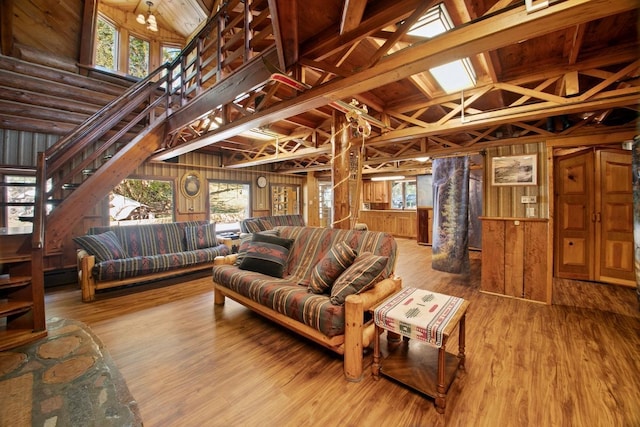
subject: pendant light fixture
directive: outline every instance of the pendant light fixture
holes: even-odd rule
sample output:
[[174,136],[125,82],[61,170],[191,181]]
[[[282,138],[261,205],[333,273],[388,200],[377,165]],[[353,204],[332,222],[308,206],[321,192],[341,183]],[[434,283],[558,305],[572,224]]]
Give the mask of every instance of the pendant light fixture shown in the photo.
[[153,2],[149,1],[145,1],[148,6],[147,18],[142,13],[138,15],[136,21],[141,24],[146,25],[148,30],[156,32],[158,31],[157,23],[156,18],[151,11],[151,7],[153,6]]

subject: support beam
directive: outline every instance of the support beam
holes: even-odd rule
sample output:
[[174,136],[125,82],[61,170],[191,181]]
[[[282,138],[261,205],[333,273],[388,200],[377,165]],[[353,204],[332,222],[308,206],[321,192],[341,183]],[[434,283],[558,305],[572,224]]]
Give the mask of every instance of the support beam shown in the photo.
[[403,50],[384,58],[375,66],[348,77],[335,79],[319,87],[311,89],[294,98],[280,102],[256,114],[241,118],[202,137],[170,150],[168,154],[163,154],[155,159],[168,158],[194,150],[234,136],[243,131],[262,126],[290,117],[302,111],[318,108],[338,100],[347,99],[355,95],[418,73],[433,67],[459,58],[497,49],[521,41],[523,32],[533,38],[571,26],[634,9],[636,5],[635,0],[622,0],[612,3],[607,0],[567,0],[531,14],[527,13],[523,5],[449,32],[438,37],[438,43],[425,42]]
[[343,229],[350,229],[349,179],[350,175],[349,142],[349,125],[344,115],[340,113],[334,115],[334,123],[335,129],[333,142],[332,171],[333,199],[333,210],[334,216],[332,228]]

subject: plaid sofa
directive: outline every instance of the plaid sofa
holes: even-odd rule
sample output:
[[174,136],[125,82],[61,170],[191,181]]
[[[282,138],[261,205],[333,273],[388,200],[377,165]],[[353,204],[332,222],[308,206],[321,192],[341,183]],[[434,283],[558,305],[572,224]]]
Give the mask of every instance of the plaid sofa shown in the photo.
[[79,280],[82,291],[83,301],[90,301],[94,299],[96,289],[100,289],[157,279],[182,273],[206,269],[212,266],[216,257],[228,255],[229,249],[225,244],[218,244],[215,232],[215,225],[203,221],[172,222],[170,223],[99,227],[90,228],[87,235],[73,238],[82,249],[78,251]]
[[[274,228],[280,237],[293,240],[283,278],[276,278],[260,273],[240,269],[235,261],[238,254],[227,256],[223,264],[212,267],[216,304],[224,304],[225,295],[229,297],[344,356],[345,374],[348,380],[359,380],[362,376],[362,350],[372,342],[373,327],[368,310],[401,288],[401,281],[393,275],[397,253],[397,245],[392,235],[380,232],[293,226],[279,226]],[[311,293],[308,288],[314,268],[338,242],[345,242],[357,253],[369,252],[389,258],[380,280],[370,289],[347,297],[343,305],[333,304],[330,295]]]
[[240,227],[241,233],[253,233],[268,230],[278,226],[306,226],[303,216],[299,214],[290,214],[288,215],[279,215],[249,218],[245,219],[240,222]]

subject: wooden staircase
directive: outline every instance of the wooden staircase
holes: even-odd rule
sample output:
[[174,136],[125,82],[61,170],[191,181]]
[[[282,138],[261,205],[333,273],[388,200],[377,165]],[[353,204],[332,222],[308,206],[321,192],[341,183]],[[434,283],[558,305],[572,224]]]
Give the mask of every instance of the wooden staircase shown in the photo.
[[[245,1],[231,0],[224,5],[173,62],[164,64],[144,79],[130,86],[122,93],[106,93],[93,97],[96,87],[87,87],[86,98],[74,101],[67,114],[55,114],[55,99],[62,96],[63,89],[52,83],[52,93],[40,96],[21,92],[15,75],[24,73],[25,86],[35,88],[45,73],[58,74],[62,85],[66,79],[76,79],[63,72],[38,70],[30,71],[16,60],[0,58],[0,85],[9,88],[10,97],[0,105],[0,120],[10,128],[51,133],[53,129],[63,137],[44,152],[39,153],[36,171],[36,190],[32,234],[15,250],[17,258],[12,261],[17,264],[6,284],[0,281],[0,317],[6,319],[4,326],[0,325],[0,350],[12,347],[46,334],[44,310],[44,256],[60,252],[76,223],[83,218],[87,206],[95,206],[119,183],[153,155],[170,144],[175,144],[184,128],[192,133],[192,122],[202,122],[202,116],[215,107],[232,103],[239,94],[250,92],[268,80],[269,73],[261,56],[268,55],[270,61],[277,61],[267,0]],[[36,98],[42,101],[28,115],[20,104]],[[237,72],[242,76],[232,81],[233,91],[224,83]],[[10,255],[0,255],[0,263],[6,263]],[[26,115],[18,124],[15,118],[16,114]],[[56,205],[51,213],[47,215],[47,205]],[[83,117],[96,108],[100,108],[88,117]],[[23,271],[31,274],[17,274]]]

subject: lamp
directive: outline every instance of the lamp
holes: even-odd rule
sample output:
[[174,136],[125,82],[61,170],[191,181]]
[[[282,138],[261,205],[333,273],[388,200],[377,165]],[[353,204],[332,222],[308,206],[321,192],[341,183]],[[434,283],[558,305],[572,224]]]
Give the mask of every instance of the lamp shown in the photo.
[[147,25],[147,29],[156,32],[158,31],[157,23],[156,18],[151,11],[151,7],[153,6],[153,2],[149,1],[145,1],[148,6],[147,19],[142,13],[137,16],[136,21],[141,24]]

